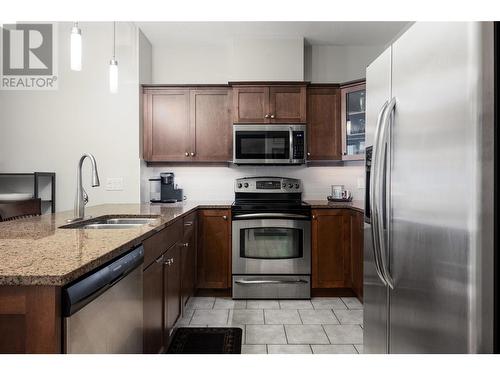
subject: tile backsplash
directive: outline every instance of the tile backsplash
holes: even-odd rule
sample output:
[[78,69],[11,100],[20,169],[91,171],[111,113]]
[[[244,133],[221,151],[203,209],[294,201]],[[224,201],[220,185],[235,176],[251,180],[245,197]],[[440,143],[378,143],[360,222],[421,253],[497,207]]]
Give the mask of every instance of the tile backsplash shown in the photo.
[[[364,185],[364,169],[363,165],[310,167],[300,166],[240,166],[230,165],[229,167],[223,166],[175,166],[147,167],[145,163],[141,164],[141,202],[149,202],[149,183],[148,179],[154,176],[158,176],[160,172],[174,172],[175,180],[179,187],[184,189],[184,194],[190,200],[234,200],[234,182],[236,178],[255,176],[274,176],[302,179],[304,191],[303,195],[304,199],[324,199],[331,194],[331,184],[342,184],[353,193],[353,200],[363,200],[365,192]],[[358,182],[361,183],[362,188],[358,188]]]

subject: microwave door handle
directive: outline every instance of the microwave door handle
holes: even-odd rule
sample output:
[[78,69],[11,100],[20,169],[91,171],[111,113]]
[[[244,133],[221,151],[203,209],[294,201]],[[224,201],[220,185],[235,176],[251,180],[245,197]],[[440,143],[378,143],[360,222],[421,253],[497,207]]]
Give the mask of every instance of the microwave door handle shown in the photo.
[[[379,162],[377,165],[378,172],[377,173],[378,179],[377,183],[378,187],[376,191],[377,195],[374,200],[377,202],[377,211],[382,215],[378,218],[377,227],[378,225],[379,241],[380,263],[383,274],[388,286],[394,290],[394,282],[389,270],[388,263],[388,243],[390,220],[390,203],[389,199],[385,199],[385,206],[383,206],[384,198],[383,193],[387,191],[387,187],[388,171],[390,168],[390,129],[392,117],[395,108],[396,102],[395,98],[392,98],[387,107],[382,117],[379,138]],[[384,226],[384,221],[386,225]]]
[[377,173],[378,171],[377,166],[379,162],[378,152],[379,150],[379,137],[382,118],[388,105],[388,100],[383,105],[379,112],[377,119],[372,150],[371,171],[372,169],[369,188],[369,198],[370,206],[369,206],[371,221],[372,243],[372,247],[376,271],[379,278],[385,286],[387,286],[387,282],[384,277],[381,266],[379,247],[380,245],[378,227],[378,223],[379,219],[378,214],[378,209],[376,200],[377,196],[378,178]]
[[293,152],[294,148],[293,139],[293,129],[291,126],[289,129],[289,162],[292,163],[293,161]]

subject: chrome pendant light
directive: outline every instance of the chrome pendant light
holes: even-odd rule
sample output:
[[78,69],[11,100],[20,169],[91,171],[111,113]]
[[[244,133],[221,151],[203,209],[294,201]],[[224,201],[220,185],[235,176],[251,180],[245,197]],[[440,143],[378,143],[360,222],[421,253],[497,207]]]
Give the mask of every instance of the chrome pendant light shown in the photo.
[[71,30],[70,41],[70,66],[71,70],[77,71],[81,71],[82,67],[82,39],[81,30],[78,26],[78,22],[75,22]]
[[113,55],[111,61],[110,59],[109,68],[109,88],[111,93],[116,93],[118,90],[118,62],[116,59],[116,22],[113,22]]

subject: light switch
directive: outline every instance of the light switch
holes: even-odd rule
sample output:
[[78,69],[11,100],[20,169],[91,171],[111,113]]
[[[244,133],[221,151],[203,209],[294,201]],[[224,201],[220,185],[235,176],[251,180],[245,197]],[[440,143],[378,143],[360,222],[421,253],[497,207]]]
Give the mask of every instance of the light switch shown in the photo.
[[365,188],[365,182],[363,177],[358,177],[357,180],[357,187],[358,189],[362,189]]
[[111,191],[122,191],[123,189],[123,178],[121,177],[114,177],[112,178],[107,178],[106,183],[106,190]]

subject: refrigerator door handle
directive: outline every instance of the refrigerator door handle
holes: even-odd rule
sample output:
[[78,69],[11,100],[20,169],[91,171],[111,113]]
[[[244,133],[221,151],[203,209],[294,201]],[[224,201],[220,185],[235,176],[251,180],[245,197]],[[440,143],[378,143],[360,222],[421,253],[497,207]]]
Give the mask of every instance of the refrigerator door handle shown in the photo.
[[[389,129],[391,122],[391,118],[396,106],[396,99],[392,98],[382,116],[380,131],[378,135],[379,137],[379,141],[378,158],[376,168],[377,182],[377,186],[375,190],[375,197],[377,216],[380,212],[379,209],[384,201],[382,186],[386,185],[387,177],[387,171],[390,166],[386,166],[388,159],[387,155],[391,147],[386,147],[390,141],[389,136]],[[388,263],[388,253],[386,237],[384,234],[384,216],[377,218],[377,222],[379,239],[380,263],[383,275],[388,286],[392,289],[394,289],[394,282],[389,270]],[[389,203],[387,200],[384,209],[384,214],[389,215]],[[385,220],[389,222],[389,217]]]
[[377,155],[379,148],[380,130],[383,117],[389,103],[387,100],[381,108],[378,115],[375,129],[373,149],[372,150],[372,158],[371,167],[373,172],[370,181],[369,191],[370,199],[370,203],[371,229],[373,242],[373,246],[372,246],[376,272],[378,276],[384,285],[387,286],[387,282],[384,276],[381,265],[380,247],[379,228],[378,221],[379,223],[378,209],[376,200],[378,183],[377,166],[379,162],[379,158]]

